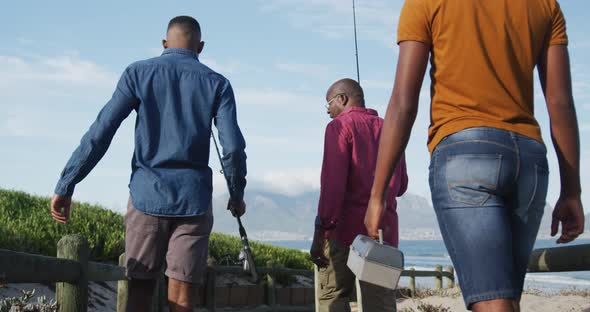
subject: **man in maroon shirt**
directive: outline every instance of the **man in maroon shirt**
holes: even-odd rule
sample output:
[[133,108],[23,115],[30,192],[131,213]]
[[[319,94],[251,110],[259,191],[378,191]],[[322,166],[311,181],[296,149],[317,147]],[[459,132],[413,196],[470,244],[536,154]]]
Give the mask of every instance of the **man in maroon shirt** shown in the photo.
[[[334,83],[328,90],[326,96],[328,113],[333,120],[327,125],[325,136],[324,154],[321,178],[321,190],[315,226],[314,238],[310,252],[313,261],[319,268],[320,289],[317,290],[319,297],[320,311],[350,311],[349,300],[354,293],[355,277],[346,264],[350,245],[358,234],[367,234],[363,221],[365,216],[373,180],[383,119],[378,116],[375,110],[365,108],[364,95],[363,90],[357,82],[351,79],[343,79]],[[396,197],[401,196],[406,190],[408,181],[405,162],[402,160],[392,177],[387,193],[386,204],[380,226],[383,231],[385,243],[396,247],[398,243],[398,219],[396,211]],[[395,311],[395,296],[393,291],[373,285],[361,282],[363,311]]]

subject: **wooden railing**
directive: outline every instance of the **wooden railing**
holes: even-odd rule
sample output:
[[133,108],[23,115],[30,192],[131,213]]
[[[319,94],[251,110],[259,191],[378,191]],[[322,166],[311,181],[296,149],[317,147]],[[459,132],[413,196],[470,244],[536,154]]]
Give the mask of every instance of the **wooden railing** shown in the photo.
[[533,251],[529,261],[528,268],[528,273],[547,272],[560,272],[583,271],[590,271],[590,244],[583,244],[581,245],[537,249]]
[[[127,281],[124,268],[124,254],[120,257],[118,266],[89,261],[89,247],[85,238],[79,235],[67,235],[58,242],[57,258],[0,249],[0,283],[56,283],[56,297],[60,312],[80,312],[87,311],[88,301],[88,281],[118,281],[117,312],[124,312],[127,302]],[[590,271],[590,244],[573,246],[539,249],[533,251],[528,267],[528,273],[543,272]],[[314,277],[314,270],[298,270],[274,267],[270,262],[266,267],[258,268],[259,274],[266,275],[265,298],[266,308],[270,311],[313,311],[313,305],[293,307],[278,306],[275,277],[279,274]],[[410,277],[410,293],[415,295],[417,277],[435,277],[435,288],[442,289],[444,278],[447,288],[455,287],[455,276],[453,268],[449,266],[444,269],[437,265],[435,271],[417,271],[413,269],[403,271],[402,276]],[[242,273],[242,268],[231,266],[219,266],[209,263],[204,291],[204,305],[211,311],[216,311],[216,275],[224,273]],[[167,296],[163,273],[158,281],[151,311],[163,311]]]
[[451,288],[455,287],[455,279],[454,268],[451,266],[446,266],[444,272],[441,265],[436,265],[434,271],[416,271],[413,267],[408,270],[404,270],[401,275],[402,276],[410,277],[410,281],[409,286],[411,296],[414,297],[416,292],[416,277],[435,277],[435,289],[443,289],[443,278],[445,279],[447,288]]
[[[452,266],[446,266],[444,272],[441,265],[436,265],[434,271],[430,271],[422,270],[418,271],[413,268],[402,271],[401,276],[410,278],[409,289],[411,297],[414,297],[416,293],[416,277],[435,277],[435,288],[439,289],[443,289],[443,278],[446,280],[447,288],[451,288],[455,287],[455,281],[454,270]],[[315,275],[314,278],[315,288],[315,311],[319,312],[319,301],[317,292],[320,288],[319,281],[319,273],[316,266],[314,271]],[[357,311],[363,312],[362,301],[362,294],[360,291],[360,285],[358,279],[355,284],[356,292],[356,300]]]
[[[120,256],[118,266],[89,261],[89,248],[87,240],[79,235],[69,235],[64,237],[58,242],[57,251],[57,258],[0,249],[0,284],[7,283],[56,283],[56,299],[58,303],[60,312],[82,312],[87,311],[88,301],[88,281],[118,281],[117,298],[117,312],[124,312],[127,304],[127,295],[128,287],[124,269],[125,259],[124,254]],[[278,289],[274,279],[278,275],[300,275],[313,277],[313,270],[299,270],[276,267],[270,261],[267,267],[257,268],[259,274],[265,276],[266,280],[264,297],[267,311],[311,311],[313,304],[307,306],[291,307],[279,306],[277,300]],[[238,266],[219,266],[209,261],[204,291],[204,305],[210,311],[216,311],[216,278],[217,274],[229,273],[238,274],[242,273],[242,268]],[[155,294],[152,301],[152,311],[163,311],[167,298],[167,291],[163,273],[156,284]],[[265,311],[265,306],[256,310]]]
[[57,258],[30,254],[0,249],[0,282],[9,283],[37,283],[41,282],[56,283],[56,299],[59,305],[59,312],[82,311],[87,311],[88,301],[88,281],[116,281],[125,280],[125,272],[123,267],[88,261],[89,257],[89,246],[87,241],[82,235],[69,235],[64,237],[58,242],[57,251]]

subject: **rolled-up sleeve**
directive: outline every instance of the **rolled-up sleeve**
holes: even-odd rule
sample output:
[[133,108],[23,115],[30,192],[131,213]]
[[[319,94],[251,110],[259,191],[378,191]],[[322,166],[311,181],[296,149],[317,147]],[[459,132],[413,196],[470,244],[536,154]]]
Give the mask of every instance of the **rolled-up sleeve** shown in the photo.
[[218,130],[219,140],[223,150],[223,155],[222,159],[224,172],[229,184],[232,200],[237,201],[243,200],[246,183],[246,179],[247,169],[246,164],[245,141],[237,121],[237,112],[235,98],[230,82],[224,79],[218,99],[217,111],[214,119],[215,125]]
[[105,154],[111,142],[113,137],[123,120],[139,105],[139,101],[134,92],[134,84],[128,67],[121,77],[114,92],[112,97],[102,109],[89,129],[82,138],[79,145],[73,153],[62,172],[59,180],[55,189],[55,193],[62,196],[73,196],[75,185],[87,176]]

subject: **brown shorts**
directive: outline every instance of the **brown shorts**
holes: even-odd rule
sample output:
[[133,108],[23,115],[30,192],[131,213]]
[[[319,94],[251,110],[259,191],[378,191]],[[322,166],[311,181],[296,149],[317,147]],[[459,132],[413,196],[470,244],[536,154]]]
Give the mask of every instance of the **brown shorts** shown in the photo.
[[202,283],[206,272],[209,236],[213,225],[213,218],[211,206],[206,214],[201,216],[183,217],[160,217],[148,215],[134,208],[130,198],[125,218],[126,234],[125,240],[126,260],[126,273],[128,278],[135,279],[155,279],[161,271],[165,261],[167,267],[165,273],[168,277],[185,282],[198,284]]

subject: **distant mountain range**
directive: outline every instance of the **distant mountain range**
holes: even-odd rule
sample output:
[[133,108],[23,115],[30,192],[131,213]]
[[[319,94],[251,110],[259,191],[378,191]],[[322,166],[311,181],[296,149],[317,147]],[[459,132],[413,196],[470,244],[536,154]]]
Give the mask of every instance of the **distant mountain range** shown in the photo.
[[[319,191],[308,192],[293,196],[289,196],[266,191],[248,190],[246,194],[247,212],[243,221],[249,236],[259,240],[303,240],[312,238],[314,219],[317,213],[317,206],[319,198]],[[412,194],[407,194],[398,199],[398,212],[400,220],[400,232],[402,239],[436,239],[440,237],[434,211],[426,198]],[[236,220],[226,211],[227,195],[221,195],[213,199],[213,203],[215,214],[214,231],[237,234]]]
[[[317,210],[317,205],[319,197],[319,191],[307,192],[294,196],[290,196],[267,191],[249,189],[246,194],[247,212],[242,220],[250,238],[258,240],[304,240],[311,239],[313,235],[313,225]],[[398,213],[400,221],[400,238],[404,240],[441,239],[435,214],[429,199],[411,193],[407,193],[398,200]],[[214,226],[214,231],[237,235],[237,222],[226,209],[227,201],[227,195],[222,195],[214,198],[213,203],[215,219]],[[549,238],[552,208],[547,205],[539,233],[540,238]],[[586,230],[590,232],[590,213],[586,217]]]

